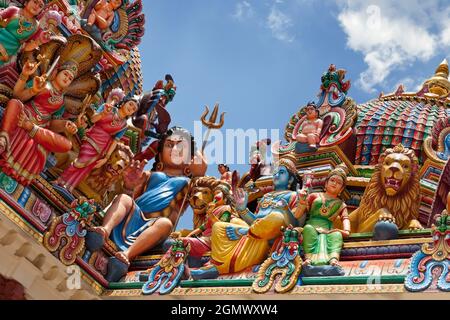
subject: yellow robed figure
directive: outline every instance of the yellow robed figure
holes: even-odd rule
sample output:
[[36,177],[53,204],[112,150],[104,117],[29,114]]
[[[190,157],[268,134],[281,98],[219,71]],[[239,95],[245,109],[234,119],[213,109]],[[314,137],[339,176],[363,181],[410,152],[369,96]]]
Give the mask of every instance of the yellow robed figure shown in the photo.
[[216,277],[220,274],[239,272],[251,266],[262,263],[267,257],[270,251],[272,241],[281,235],[281,227],[285,227],[290,224],[296,226],[298,223],[294,216],[294,212],[298,204],[298,198],[296,188],[299,179],[297,175],[294,163],[288,159],[281,159],[273,176],[275,191],[268,193],[261,198],[255,213],[251,212],[247,207],[248,195],[243,189],[235,189],[233,193],[239,218],[235,218],[228,222],[218,222],[214,224],[211,237],[211,260],[205,267],[191,271],[192,279],[203,279]]

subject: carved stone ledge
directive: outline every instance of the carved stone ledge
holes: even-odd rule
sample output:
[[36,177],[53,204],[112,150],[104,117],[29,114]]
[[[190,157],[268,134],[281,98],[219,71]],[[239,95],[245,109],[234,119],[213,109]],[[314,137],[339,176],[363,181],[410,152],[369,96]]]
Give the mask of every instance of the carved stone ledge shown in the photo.
[[[6,212],[0,211],[0,261],[4,261],[5,263],[0,264],[0,287],[2,279],[8,279],[4,281],[14,281],[14,288],[24,288],[22,297],[19,289],[15,290],[12,298],[41,299],[99,299],[98,294],[85,282],[80,268],[80,284],[79,289],[70,289],[67,287],[69,274],[68,267],[63,264],[49,252],[32,235],[31,236],[7,217],[15,212]],[[2,294],[1,287],[0,289],[0,295]],[[20,286],[15,285],[17,282]]]

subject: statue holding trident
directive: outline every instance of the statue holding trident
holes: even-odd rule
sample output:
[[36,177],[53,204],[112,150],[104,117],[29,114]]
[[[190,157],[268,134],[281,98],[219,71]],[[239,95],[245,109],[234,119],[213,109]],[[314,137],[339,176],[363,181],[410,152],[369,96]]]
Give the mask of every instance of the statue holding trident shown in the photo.
[[187,203],[186,199],[191,178],[203,176],[207,169],[207,164],[202,151],[196,150],[194,139],[187,130],[179,127],[173,127],[163,134],[156,147],[153,168],[149,171],[143,171],[147,161],[134,160],[124,174],[124,188],[126,193],[117,196],[107,210],[102,225],[91,229],[87,236],[86,246],[92,252],[100,249],[108,237],[115,243],[119,250],[109,261],[106,279],[111,282],[117,281],[127,273],[131,260],[162,243],[170,234],[175,227],[181,214],[186,208]]
[[[225,113],[223,112],[220,117],[219,123],[216,123],[217,119],[219,105],[220,104],[216,103],[209,119],[207,119],[208,113],[209,115],[209,110],[208,106],[205,106],[205,110],[201,116],[201,120],[203,125],[208,128],[204,136],[201,151],[202,156],[208,141],[209,135],[212,129],[219,129],[223,126],[224,122],[224,117]],[[181,208],[183,208],[189,194],[191,190],[191,183],[189,183],[188,189],[183,200],[183,204],[182,204]],[[181,211],[178,215],[176,223],[173,226],[173,232],[176,227],[179,219],[181,216]]]

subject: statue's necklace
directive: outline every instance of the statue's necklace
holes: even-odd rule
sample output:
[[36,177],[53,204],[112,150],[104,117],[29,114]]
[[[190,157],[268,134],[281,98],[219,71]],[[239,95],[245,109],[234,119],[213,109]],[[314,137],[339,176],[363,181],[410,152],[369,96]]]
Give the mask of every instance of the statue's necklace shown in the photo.
[[113,117],[111,124],[113,127],[117,126],[121,124],[123,119],[118,115],[118,112],[120,112],[115,110],[113,111],[113,115],[112,119]]
[[50,97],[47,101],[51,104],[58,104],[62,102],[63,100],[63,93],[57,89],[55,87],[50,81],[49,84]]
[[25,32],[23,31],[27,32],[31,31],[34,27],[34,23],[29,21],[28,19],[23,16],[19,16],[19,29],[18,27],[17,32],[20,36],[21,35]]
[[320,193],[321,201],[322,199],[322,204],[320,210],[320,214],[323,216],[328,216],[331,209],[334,204],[336,199],[332,199],[332,200],[329,205],[326,205],[326,203],[327,199],[325,197],[323,193]]
[[287,190],[282,190],[284,191],[273,191],[273,193],[264,197],[260,203],[259,206],[263,209],[268,207],[277,206],[281,206],[282,201],[280,200],[279,202],[275,202],[275,198],[279,196],[280,195],[287,193]]

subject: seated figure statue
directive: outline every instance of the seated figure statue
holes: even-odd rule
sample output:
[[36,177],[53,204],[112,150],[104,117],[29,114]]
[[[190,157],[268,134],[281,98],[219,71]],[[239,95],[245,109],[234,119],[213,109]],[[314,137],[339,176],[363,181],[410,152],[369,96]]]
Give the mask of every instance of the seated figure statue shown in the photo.
[[87,235],[86,243],[88,250],[93,251],[99,250],[109,236],[119,250],[109,262],[107,281],[118,281],[127,271],[131,260],[160,244],[171,234],[180,214],[188,203],[186,194],[188,191],[189,177],[203,176],[206,171],[207,165],[201,153],[195,150],[195,145],[193,139],[187,131],[181,128],[175,127],[167,132],[159,142],[153,170],[144,172],[145,162],[133,161],[124,175],[124,189],[126,193],[117,196],[107,210],[101,226],[92,228]]
[[[327,266],[325,265],[337,266],[343,244],[343,237],[348,237],[350,233],[350,224],[346,204],[338,197],[345,188],[347,178],[345,169],[339,166],[328,174],[325,184],[325,192],[307,194],[301,191],[300,193],[299,208],[296,213],[296,217],[299,218],[306,213],[309,213],[309,217],[303,229],[303,248],[305,256],[305,265],[320,266]],[[336,228],[334,221],[338,220],[343,227],[342,229]]]
[[122,0],[101,0],[97,2],[97,3],[90,14],[87,22],[88,26],[92,26],[95,24],[99,29],[103,30],[107,29],[111,25],[114,18],[114,11],[122,6]]
[[[211,250],[211,235],[214,224],[220,221],[228,222],[232,219],[237,217],[233,209],[233,198],[231,192],[231,188],[229,184],[223,181],[210,177],[201,177],[196,179],[196,185],[203,185],[210,184],[213,194],[213,200],[207,204],[205,209],[206,215],[203,223],[196,228],[185,237],[180,238],[185,246],[190,245],[189,258],[189,267],[202,266],[202,259],[203,255]],[[174,232],[168,240],[163,245],[163,250],[167,251],[171,245],[175,243],[179,237],[179,232]],[[205,193],[205,189],[200,190],[194,194],[190,194],[191,201],[198,203],[202,203],[202,197]],[[198,193],[204,193],[200,196]]]
[[232,180],[232,173],[230,170],[228,165],[224,164],[219,164],[218,166],[218,170],[220,174],[221,175],[220,180],[228,183],[231,184]]
[[268,256],[272,242],[281,235],[281,228],[290,225],[296,226],[298,224],[293,213],[297,207],[298,201],[296,187],[299,180],[293,160],[285,158],[280,160],[273,176],[273,182],[275,190],[264,195],[260,200],[255,214],[247,209],[248,195],[243,189],[233,189],[233,196],[236,206],[236,210],[241,219],[233,217],[230,222],[217,221],[212,227],[211,240],[211,259],[204,267],[191,270],[192,279],[201,279],[214,278],[221,274],[239,272],[251,266],[262,263]]
[[77,133],[77,126],[72,122],[61,118],[64,111],[64,93],[78,74],[78,64],[73,61],[67,61],[58,67],[56,75],[47,79],[47,75],[39,76],[34,76],[31,80],[29,79],[36,71],[40,63],[27,62],[23,68],[14,89],[14,99],[9,100],[5,110],[0,128],[0,170],[13,178],[23,185],[27,186],[44,170],[47,157],[51,152],[58,152],[63,153],[71,150],[73,144],[62,133],[70,135]]
[[312,149],[317,150],[320,139],[320,136],[323,124],[323,121],[319,117],[319,111],[317,107],[314,102],[309,102],[305,109],[306,116],[300,126],[299,131],[296,136],[296,140],[300,143],[307,144]]

